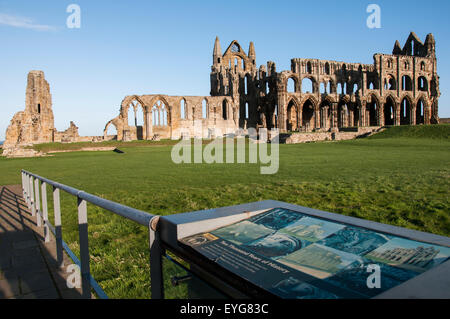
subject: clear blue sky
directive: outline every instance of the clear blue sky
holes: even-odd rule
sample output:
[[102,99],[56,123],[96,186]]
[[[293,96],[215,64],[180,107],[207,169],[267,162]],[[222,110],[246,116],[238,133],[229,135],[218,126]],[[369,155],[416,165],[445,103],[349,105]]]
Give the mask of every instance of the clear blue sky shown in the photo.
[[[56,128],[60,130],[66,129],[71,119],[79,126],[81,135],[101,135],[106,122],[117,115],[123,97],[132,94],[209,95],[209,76],[214,40],[218,34],[223,52],[232,40],[237,39],[247,52],[250,40],[255,42],[257,65],[265,64],[269,60],[276,62],[278,71],[290,69],[290,58],[319,58],[350,62],[373,63],[373,53],[391,53],[396,39],[403,45],[410,32],[414,31],[424,41],[426,34],[432,32],[436,38],[441,95],[439,112],[441,117],[450,117],[450,17],[450,1],[379,0],[363,1],[272,1],[148,1],[64,0],[52,1],[0,0],[0,35],[2,47],[0,54],[0,140],[4,139],[6,128],[15,112],[25,108],[26,75],[31,70],[43,70],[51,87]],[[382,8],[382,29],[368,29],[366,7],[373,2]],[[74,2],[81,7],[81,29],[66,28],[66,7]]]

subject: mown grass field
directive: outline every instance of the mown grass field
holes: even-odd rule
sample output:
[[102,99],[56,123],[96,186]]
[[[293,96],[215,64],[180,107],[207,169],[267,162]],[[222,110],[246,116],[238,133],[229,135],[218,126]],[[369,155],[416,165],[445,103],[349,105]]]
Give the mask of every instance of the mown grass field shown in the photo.
[[[121,143],[120,147],[126,154],[107,152],[81,152],[59,153],[54,156],[30,159],[7,159],[0,157],[0,185],[17,184],[21,182],[20,169],[25,169],[40,175],[111,200],[155,214],[163,215],[238,204],[268,199],[273,199],[403,227],[450,236],[450,125],[435,126],[395,127],[369,138],[349,141],[291,145],[280,145],[280,169],[276,175],[260,175],[260,164],[173,164],[170,157],[171,145],[144,143]],[[94,276],[111,298],[149,298],[148,235],[145,228],[92,206],[88,205],[91,263]],[[66,194],[62,199],[64,239],[76,253],[78,249],[76,199]],[[170,276],[181,271],[167,263],[165,278],[168,298],[186,297],[186,287],[170,287]]]

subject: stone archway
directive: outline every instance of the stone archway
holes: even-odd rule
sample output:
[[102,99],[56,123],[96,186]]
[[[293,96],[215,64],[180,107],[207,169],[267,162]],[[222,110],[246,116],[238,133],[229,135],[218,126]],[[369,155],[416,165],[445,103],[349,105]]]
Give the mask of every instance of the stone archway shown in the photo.
[[291,100],[288,104],[287,111],[287,116],[286,127],[287,131],[298,131],[299,129],[299,112],[297,103],[292,98]]
[[400,125],[411,125],[412,123],[412,104],[409,98],[408,97],[404,97],[400,105]]
[[383,108],[384,121],[384,125],[388,126],[391,125],[395,125],[396,123],[396,111],[395,102],[392,97],[388,97],[385,102]]
[[421,97],[416,104],[415,113],[415,124],[418,125],[425,124],[425,114],[426,104],[425,104],[423,99]]
[[330,129],[332,126],[332,104],[330,101],[326,99],[321,103],[320,108],[320,128],[326,130]]
[[380,121],[379,116],[380,103],[379,102],[375,95],[371,95],[366,105],[366,122],[368,126],[379,126]]
[[301,109],[301,115],[302,129],[305,131],[311,131],[315,129],[316,128],[315,123],[316,112],[315,111],[315,105],[313,101],[310,100],[312,99],[307,99],[304,103]]

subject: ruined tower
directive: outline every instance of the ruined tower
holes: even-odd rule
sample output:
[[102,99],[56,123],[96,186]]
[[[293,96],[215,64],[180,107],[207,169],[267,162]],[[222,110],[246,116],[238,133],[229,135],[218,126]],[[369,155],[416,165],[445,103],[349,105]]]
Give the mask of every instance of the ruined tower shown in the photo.
[[55,128],[54,123],[54,117],[52,109],[52,98],[49,83],[47,82],[43,71],[31,71],[28,73],[27,82],[25,104],[25,110],[16,113],[12,119],[6,131],[6,138],[3,147],[5,150],[2,155],[9,156],[13,156],[14,154],[23,153],[23,146],[42,143],[55,142],[75,142],[79,139],[78,129],[72,121],[68,130],[59,133]]
[[6,132],[6,139],[4,145],[5,148],[17,145],[26,145],[49,142],[53,142],[54,126],[54,118],[52,108],[52,101],[49,84],[45,79],[44,72],[40,71],[30,71],[27,78],[26,99],[26,105],[25,110],[15,114]]

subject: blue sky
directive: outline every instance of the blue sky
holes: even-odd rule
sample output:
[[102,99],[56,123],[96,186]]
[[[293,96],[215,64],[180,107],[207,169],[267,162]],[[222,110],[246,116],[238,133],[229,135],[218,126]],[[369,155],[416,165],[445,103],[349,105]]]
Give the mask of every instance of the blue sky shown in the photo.
[[[238,40],[247,52],[250,41],[254,41],[258,66],[270,60],[276,62],[278,71],[290,69],[290,58],[319,58],[350,62],[373,63],[373,53],[391,53],[395,40],[399,40],[403,46],[411,30],[424,41],[426,34],[432,32],[436,38],[441,95],[439,112],[441,117],[450,117],[450,58],[450,36],[449,1],[380,1],[376,0],[366,1],[249,1],[119,1],[93,0],[49,1],[0,0],[0,37],[3,41],[0,56],[0,140],[3,140],[7,126],[14,113],[25,108],[26,75],[31,70],[43,70],[51,87],[55,124],[58,130],[65,130],[72,119],[77,124],[81,135],[101,135],[106,122],[117,115],[123,97],[132,94],[209,95],[209,77],[214,39],[219,35],[223,52],[232,40]],[[81,29],[66,28],[66,8],[71,2],[81,6]],[[382,11],[382,29],[368,29],[366,7],[372,3],[378,4]]]

